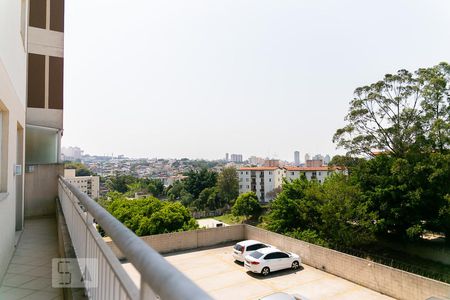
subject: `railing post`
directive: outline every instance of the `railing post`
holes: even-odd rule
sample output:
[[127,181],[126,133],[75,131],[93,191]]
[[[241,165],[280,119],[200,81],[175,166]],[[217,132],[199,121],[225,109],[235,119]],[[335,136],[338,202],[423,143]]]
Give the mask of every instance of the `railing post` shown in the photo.
[[140,286],[140,300],[155,299],[160,299],[160,298],[156,296],[156,295],[147,283],[144,281],[142,276],[141,275]]

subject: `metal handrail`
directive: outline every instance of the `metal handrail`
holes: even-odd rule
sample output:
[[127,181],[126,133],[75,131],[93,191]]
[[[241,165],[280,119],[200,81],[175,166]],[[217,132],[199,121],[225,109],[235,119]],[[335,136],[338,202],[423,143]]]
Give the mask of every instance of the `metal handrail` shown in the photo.
[[[143,290],[150,288],[156,296],[162,299],[175,300],[187,299],[212,300],[212,298],[182,273],[169,263],[156,251],[149,246],[96,202],[73,185],[60,176],[60,181],[73,193],[83,206],[93,217],[96,221],[105,231],[115,244],[140,273],[141,277],[141,297],[144,295]],[[144,287],[142,283],[147,284],[148,287]]]

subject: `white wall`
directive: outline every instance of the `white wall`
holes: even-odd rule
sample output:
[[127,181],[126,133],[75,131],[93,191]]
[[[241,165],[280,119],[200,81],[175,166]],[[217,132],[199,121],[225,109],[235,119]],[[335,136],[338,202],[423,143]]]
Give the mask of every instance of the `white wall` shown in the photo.
[[26,1],[16,0],[0,0],[0,58],[11,82],[17,96],[23,105],[25,106],[26,102],[26,69],[27,55],[25,51],[24,44],[20,33],[21,29],[21,19],[22,1],[26,4]]
[[[16,162],[17,150],[17,131],[18,125],[25,129],[25,107],[18,97],[5,68],[2,62],[4,58],[0,57],[0,110],[2,111],[3,119],[1,147],[1,173],[0,175],[2,184],[0,195],[0,231],[1,235],[0,242],[0,279],[1,281],[13,252],[16,226],[16,178],[13,173]],[[22,161],[17,161],[17,164],[25,165],[22,158]],[[24,152],[24,148],[18,150]],[[18,178],[23,181],[23,177]]]
[[[23,165],[23,161],[16,161],[17,151],[24,153],[24,148],[17,150],[17,130],[18,126],[25,128],[26,72],[26,53],[20,32],[21,28],[21,1],[17,0],[0,0],[0,109],[3,115],[2,133],[1,164],[0,216],[0,282],[2,279],[13,253],[14,248],[16,224],[16,180],[14,173],[14,167],[16,163]],[[18,180],[23,180],[23,176],[16,179]],[[22,185],[22,196],[23,194],[23,183]]]

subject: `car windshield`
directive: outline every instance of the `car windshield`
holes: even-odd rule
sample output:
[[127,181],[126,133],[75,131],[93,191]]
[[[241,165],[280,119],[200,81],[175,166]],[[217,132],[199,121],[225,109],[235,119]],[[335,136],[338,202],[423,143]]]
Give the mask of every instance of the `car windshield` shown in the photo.
[[238,244],[237,243],[234,247],[234,249],[239,250],[237,251],[242,251],[243,248],[244,247]]
[[261,257],[263,254],[260,252],[256,251],[252,253],[251,252],[250,256],[257,259]]

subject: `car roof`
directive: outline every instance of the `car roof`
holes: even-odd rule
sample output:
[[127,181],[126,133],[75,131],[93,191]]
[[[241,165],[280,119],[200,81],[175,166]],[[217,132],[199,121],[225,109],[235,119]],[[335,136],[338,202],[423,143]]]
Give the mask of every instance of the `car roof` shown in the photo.
[[255,240],[245,240],[243,241],[236,243],[243,246],[247,246],[260,243],[262,242]]
[[266,247],[268,248],[263,248],[256,250],[259,252],[263,254],[266,254],[276,252],[284,252],[276,248]]

